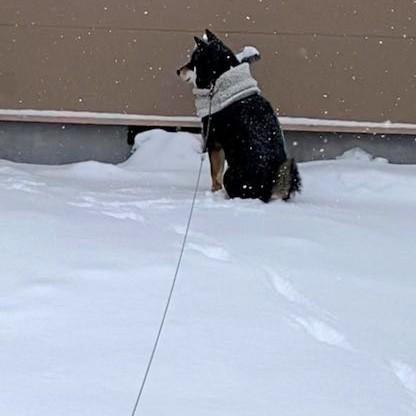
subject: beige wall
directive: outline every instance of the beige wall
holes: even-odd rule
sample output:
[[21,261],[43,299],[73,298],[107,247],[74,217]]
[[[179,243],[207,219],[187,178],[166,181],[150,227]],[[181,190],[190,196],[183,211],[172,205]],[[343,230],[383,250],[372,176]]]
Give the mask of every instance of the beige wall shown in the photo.
[[186,115],[194,113],[189,87],[181,84],[176,78],[175,69],[187,59],[186,55],[193,47],[192,36],[208,26],[227,39],[229,44],[236,49],[248,44],[258,47],[264,57],[253,69],[265,94],[283,115],[359,120],[416,122],[416,4],[411,0],[250,0],[243,1],[209,0],[204,1],[188,0],[70,0],[0,0],[0,108],[63,109],[166,115]]

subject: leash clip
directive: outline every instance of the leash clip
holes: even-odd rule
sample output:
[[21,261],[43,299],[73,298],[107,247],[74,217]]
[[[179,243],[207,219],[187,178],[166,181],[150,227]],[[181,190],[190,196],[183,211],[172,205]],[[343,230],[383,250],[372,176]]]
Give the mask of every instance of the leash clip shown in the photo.
[[210,88],[209,97],[211,101],[214,95],[215,83],[212,83]]

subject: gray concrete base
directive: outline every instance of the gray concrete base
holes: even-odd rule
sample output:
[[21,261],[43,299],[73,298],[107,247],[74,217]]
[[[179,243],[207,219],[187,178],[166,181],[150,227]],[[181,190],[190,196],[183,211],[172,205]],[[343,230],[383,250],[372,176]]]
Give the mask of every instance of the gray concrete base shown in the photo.
[[[17,162],[43,164],[62,164],[90,160],[112,163],[118,163],[127,159],[131,152],[135,134],[153,128],[119,126],[43,123],[21,122],[0,122],[0,159],[6,159]],[[294,157],[300,162],[305,161],[333,159],[350,149],[358,147],[377,157],[387,158],[391,163],[408,164],[416,164],[416,137],[412,135],[392,135],[340,133],[325,133],[286,131],[285,135],[289,154]],[[190,129],[195,133],[200,129]]]
[[333,159],[343,154],[346,151],[358,147],[376,157],[382,157],[388,160],[392,163],[403,164],[416,164],[416,136],[410,135],[392,135],[341,133],[331,133],[297,132],[291,131],[285,133],[286,142],[289,154],[299,162],[317,160],[324,160]]
[[113,163],[118,163],[128,159],[132,147],[127,142],[128,126],[104,126],[46,123],[10,122],[0,122],[0,159],[6,159],[16,162],[55,165],[90,160]]

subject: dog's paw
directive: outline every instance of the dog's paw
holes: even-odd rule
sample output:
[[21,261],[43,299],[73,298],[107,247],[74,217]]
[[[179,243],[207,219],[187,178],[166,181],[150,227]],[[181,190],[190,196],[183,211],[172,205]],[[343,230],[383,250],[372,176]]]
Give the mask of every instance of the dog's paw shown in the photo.
[[216,192],[222,190],[222,184],[218,182],[216,182],[212,184],[211,189],[212,192]]

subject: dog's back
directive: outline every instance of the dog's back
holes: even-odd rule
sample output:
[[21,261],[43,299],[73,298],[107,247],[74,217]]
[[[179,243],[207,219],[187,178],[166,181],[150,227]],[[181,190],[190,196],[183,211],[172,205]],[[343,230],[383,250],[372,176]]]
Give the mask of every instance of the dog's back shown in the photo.
[[[224,149],[229,167],[229,172],[224,178],[224,184],[231,197],[236,196],[251,198],[259,198],[266,201],[270,199],[274,185],[278,174],[279,168],[287,159],[282,132],[277,118],[269,102],[258,93],[234,103],[212,116],[211,129],[209,136],[208,148],[219,145]],[[204,123],[208,122],[206,117]]]

